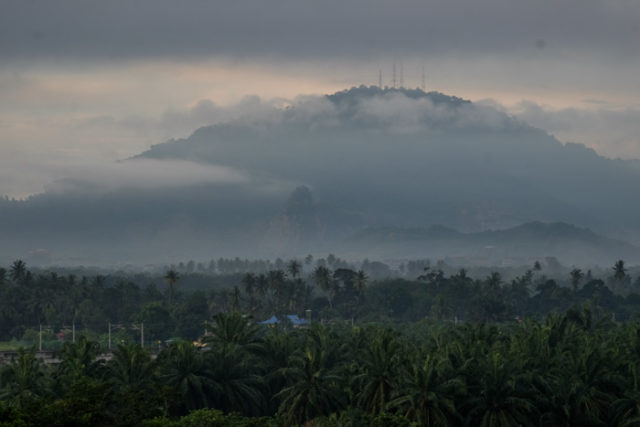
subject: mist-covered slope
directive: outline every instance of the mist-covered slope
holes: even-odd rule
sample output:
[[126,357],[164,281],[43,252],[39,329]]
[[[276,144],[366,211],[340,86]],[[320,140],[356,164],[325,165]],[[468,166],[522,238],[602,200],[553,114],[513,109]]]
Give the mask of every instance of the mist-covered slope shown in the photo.
[[328,96],[299,99],[289,107],[248,116],[228,123],[199,129],[189,138],[156,145],[140,156],[145,158],[190,160],[228,166],[263,176],[308,185],[320,201],[362,213],[365,225],[423,226],[438,223],[469,231],[507,227],[534,220],[571,222],[613,232],[625,229],[639,230],[640,198],[635,195],[640,175],[631,162],[606,159],[580,144],[563,144],[542,130],[533,128],[491,108],[434,92],[360,87]]
[[[51,259],[85,263],[122,262],[148,262],[216,256],[289,256],[303,253],[354,249],[348,238],[368,229],[426,229],[436,223],[477,237],[487,230],[509,229],[532,221],[569,223],[635,242],[640,241],[640,198],[636,196],[640,173],[634,162],[606,159],[580,144],[563,144],[550,135],[492,108],[435,92],[361,87],[326,96],[301,97],[287,103],[273,104],[250,98],[224,120],[211,119],[216,124],[196,130],[190,137],[158,144],[141,154],[118,164],[115,173],[77,177],[54,182],[45,193],[23,201],[0,201],[0,259],[43,248],[53,254]],[[500,238],[508,239],[514,252],[532,238],[525,233],[504,235],[493,233],[494,243],[478,243],[479,247],[501,247]],[[442,242],[437,256],[457,256],[462,252]],[[584,260],[596,259],[600,255],[587,251]],[[404,241],[407,256],[413,247]],[[601,240],[593,245],[607,247]]]

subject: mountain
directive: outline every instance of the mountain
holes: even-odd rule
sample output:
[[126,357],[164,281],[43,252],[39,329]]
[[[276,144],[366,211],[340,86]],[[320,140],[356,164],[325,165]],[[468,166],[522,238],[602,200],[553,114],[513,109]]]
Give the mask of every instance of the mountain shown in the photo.
[[640,236],[640,199],[634,196],[640,173],[634,163],[604,158],[580,144],[563,144],[542,130],[531,127],[497,110],[438,93],[413,90],[360,87],[319,98],[304,99],[264,117],[241,119],[229,123],[201,128],[188,138],[157,145],[138,157],[160,159],[180,159],[229,166],[260,176],[309,186],[323,203],[361,213],[366,226],[391,225],[409,227],[440,223],[466,231],[508,227],[535,220],[576,223],[614,234]]
[[[0,201],[0,259],[40,249],[51,251],[53,260],[162,262],[178,258],[208,258],[212,256],[288,256],[327,251],[337,252],[362,230],[412,230],[408,234],[456,234],[479,239],[490,230],[511,230],[508,234],[492,231],[497,241],[483,246],[500,247],[499,238],[527,242],[527,229],[532,222],[576,224],[601,234],[640,243],[640,199],[636,195],[640,177],[638,162],[604,158],[581,144],[564,144],[541,129],[534,128],[494,108],[437,92],[360,86],[325,96],[304,96],[287,103],[272,104],[251,98],[228,120],[196,130],[189,138],[166,141],[120,164],[134,171],[152,169],[158,177],[167,168],[194,179],[141,182],[145,179],[108,185],[94,177],[55,182],[46,192],[24,201]],[[439,253],[457,255],[459,247],[443,245]],[[427,228],[438,223],[444,228]]]

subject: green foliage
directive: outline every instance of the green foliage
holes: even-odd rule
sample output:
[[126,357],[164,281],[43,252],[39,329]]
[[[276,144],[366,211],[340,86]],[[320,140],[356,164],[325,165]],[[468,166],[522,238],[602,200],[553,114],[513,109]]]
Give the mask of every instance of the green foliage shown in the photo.
[[[60,365],[48,367],[39,361],[35,350],[19,350],[0,370],[0,425],[140,425],[173,426],[209,425],[240,426],[276,425],[363,426],[561,425],[566,426],[637,425],[640,418],[640,322],[630,314],[640,306],[640,296],[619,296],[605,282],[574,271],[558,281],[529,272],[508,281],[497,273],[480,280],[472,279],[463,269],[451,275],[416,264],[406,269],[423,274],[418,281],[397,279],[369,282],[364,271],[356,272],[334,257],[311,272],[311,267],[289,262],[289,275],[279,270],[244,277],[244,284],[234,292],[175,292],[171,298],[148,286],[143,290],[130,281],[119,278],[84,279],[70,275],[20,273],[19,283],[8,276],[0,288],[0,334],[38,339],[39,329],[27,328],[21,319],[91,319],[105,315],[123,322],[112,334],[128,341],[116,348],[107,363],[96,360],[102,349],[96,342],[78,335],[76,343],[59,341]],[[293,329],[291,325],[261,326],[251,315],[292,313],[312,300],[308,283],[318,281],[319,302],[313,312],[315,324],[305,329]],[[205,320],[208,334],[197,347],[190,339],[154,346],[155,355],[132,340],[140,334],[130,323],[144,321],[147,338],[156,342],[176,333],[186,338],[197,338]],[[44,327],[43,333],[53,339],[58,331],[69,338],[70,329]],[[618,264],[621,285],[629,283],[626,267]],[[542,316],[551,306],[556,312]]]

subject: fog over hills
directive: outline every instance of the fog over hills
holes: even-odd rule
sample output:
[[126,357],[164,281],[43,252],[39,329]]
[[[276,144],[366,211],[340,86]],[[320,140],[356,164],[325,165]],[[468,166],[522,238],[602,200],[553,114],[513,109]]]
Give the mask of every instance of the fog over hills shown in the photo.
[[327,96],[308,96],[276,104],[250,98],[224,120],[212,118],[216,124],[196,130],[189,138],[166,141],[117,165],[110,174],[89,174],[53,183],[45,193],[23,201],[0,201],[0,232],[4,242],[0,254],[4,258],[46,247],[54,263],[157,262],[190,257],[204,259],[216,256],[290,256],[328,251],[348,253],[355,257],[380,256],[468,257],[496,262],[505,257],[526,259],[553,255],[566,262],[612,262],[612,257],[626,257],[629,261],[640,260],[636,247],[604,236],[640,243],[640,198],[636,195],[640,174],[637,162],[607,159],[581,144],[563,144],[552,136],[491,107],[435,92],[362,86]]

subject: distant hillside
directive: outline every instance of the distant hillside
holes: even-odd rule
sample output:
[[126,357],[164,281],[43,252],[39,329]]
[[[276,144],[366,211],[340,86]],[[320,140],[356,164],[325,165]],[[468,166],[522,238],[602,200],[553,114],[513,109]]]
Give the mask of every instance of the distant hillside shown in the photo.
[[447,259],[460,265],[503,263],[519,265],[531,264],[536,260],[553,257],[566,265],[588,265],[594,263],[606,265],[617,259],[623,258],[634,263],[640,262],[640,248],[625,242],[601,236],[588,229],[579,228],[565,223],[551,223],[531,222],[507,229],[474,233],[461,233],[445,227],[433,226],[427,229],[371,228],[360,231],[348,239],[344,246],[354,253],[366,253],[370,256],[392,258],[401,258],[410,256],[437,259]]
[[250,117],[200,129],[187,139],[175,140],[154,146],[140,157],[183,159],[225,165],[312,188],[318,200],[352,211],[359,211],[366,217],[365,226],[398,225],[408,227],[439,223],[467,231],[509,227],[531,221],[562,221],[581,224],[614,234],[640,236],[640,198],[634,196],[640,180],[640,172],[635,162],[606,159],[580,144],[563,144],[542,130],[534,128],[490,107],[478,106],[468,101],[435,92],[362,86],[323,97],[301,99],[287,108],[257,117]]
[[[470,251],[462,246],[473,247],[477,256],[510,256],[510,248],[521,247],[526,253],[570,250],[580,252],[559,243],[608,248],[608,242],[554,227],[530,224],[534,222],[578,224],[602,235],[621,237],[633,243],[640,242],[639,162],[607,159],[580,144],[563,144],[546,132],[523,123],[495,109],[436,92],[361,86],[326,96],[302,96],[283,107],[255,101],[226,122],[197,129],[190,137],[163,142],[123,163],[136,167],[161,169],[172,162],[189,174],[191,166],[207,176],[222,177],[189,184],[103,187],[100,181],[61,180],[49,191],[23,202],[0,200],[0,257],[14,255],[16,249],[28,253],[41,248],[59,256],[55,259],[138,260],[148,262],[196,255],[284,256],[323,251],[339,252],[346,239],[362,230],[394,230],[404,239],[389,240],[403,246],[405,253],[421,248],[419,239],[439,242],[440,254],[455,256]],[[583,259],[599,259],[601,252],[588,250]],[[427,228],[432,224],[442,224],[443,228]]]

